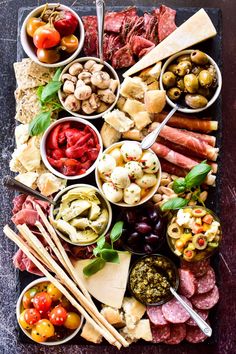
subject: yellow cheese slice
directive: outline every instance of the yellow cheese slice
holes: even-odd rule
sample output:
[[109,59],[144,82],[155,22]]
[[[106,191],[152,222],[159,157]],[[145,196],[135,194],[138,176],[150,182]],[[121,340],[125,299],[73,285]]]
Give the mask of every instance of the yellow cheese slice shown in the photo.
[[182,50],[192,46],[200,42],[212,37],[216,35],[216,30],[211,20],[207,14],[204,9],[201,9],[180,26],[140,60],[122,75],[125,77],[127,77],[144,69]]
[[129,269],[131,255],[127,252],[120,252],[119,255],[120,259],[120,263],[118,264],[107,262],[104,268],[90,277],[85,277],[83,274],[83,268],[92,260],[80,260],[73,262],[73,264],[78,274],[84,285],[91,295],[100,302],[109,306],[117,308],[121,308],[127,284]]

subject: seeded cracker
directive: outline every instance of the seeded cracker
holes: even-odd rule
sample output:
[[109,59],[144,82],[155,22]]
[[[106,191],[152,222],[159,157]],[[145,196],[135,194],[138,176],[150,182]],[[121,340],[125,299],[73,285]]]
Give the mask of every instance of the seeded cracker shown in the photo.
[[34,118],[40,111],[40,105],[37,94],[37,88],[31,88],[24,90],[18,88],[15,92],[16,102],[16,114],[15,119],[25,124],[30,123]]

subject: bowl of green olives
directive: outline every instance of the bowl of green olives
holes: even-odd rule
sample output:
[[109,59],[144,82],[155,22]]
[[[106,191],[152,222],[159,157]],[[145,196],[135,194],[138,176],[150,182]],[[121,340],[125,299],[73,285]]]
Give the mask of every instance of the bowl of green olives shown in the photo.
[[163,66],[160,77],[160,88],[166,91],[168,104],[173,107],[177,104],[179,105],[178,110],[185,113],[194,113],[203,111],[212,105],[218,97],[220,93],[222,85],[222,77],[218,66],[214,60],[207,54],[199,50],[188,49],[175,54],[168,59]]

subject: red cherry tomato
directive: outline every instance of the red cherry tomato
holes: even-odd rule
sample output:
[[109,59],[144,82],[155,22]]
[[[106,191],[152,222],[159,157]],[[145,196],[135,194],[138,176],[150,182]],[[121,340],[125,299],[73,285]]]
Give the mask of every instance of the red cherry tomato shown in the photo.
[[33,36],[33,41],[35,46],[38,48],[46,49],[51,48],[57,46],[60,42],[60,38],[61,40],[60,34],[54,27],[51,23],[49,23],[45,25],[38,28],[35,32]]
[[66,320],[67,316],[67,312],[65,308],[60,305],[58,305],[53,309],[49,315],[49,318],[52,324],[55,325],[59,326],[63,325]]
[[23,307],[26,309],[31,307],[32,305],[32,300],[36,293],[37,293],[37,289],[35,288],[33,288],[29,290],[24,294],[22,301],[23,305]]
[[60,59],[60,54],[58,50],[56,49],[37,49],[37,56],[39,60],[40,61],[44,63],[51,64],[58,62]]
[[41,18],[31,17],[27,22],[26,28],[27,34],[31,37],[33,37],[34,34],[37,29],[42,26],[46,25],[46,24]]
[[33,308],[29,309],[27,309],[24,314],[24,318],[26,322],[30,325],[33,325],[38,322],[41,318],[39,311]]
[[33,302],[34,308],[41,312],[45,313],[45,312],[49,311],[49,310],[51,306],[52,302],[51,298],[49,294],[45,292],[39,292],[41,293],[37,293],[33,299]]

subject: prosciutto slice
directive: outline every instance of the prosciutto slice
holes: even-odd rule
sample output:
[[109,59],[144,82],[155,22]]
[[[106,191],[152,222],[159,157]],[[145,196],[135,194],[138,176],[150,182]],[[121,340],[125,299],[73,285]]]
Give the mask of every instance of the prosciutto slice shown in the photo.
[[26,271],[25,270],[29,272],[37,275],[42,276],[44,275],[34,264],[23,252],[20,248],[15,254],[13,257],[13,263],[15,267],[22,271]]
[[159,157],[159,159],[161,166],[161,170],[164,172],[166,172],[172,175],[175,175],[179,177],[185,177],[187,175],[188,171],[178,166],[173,164],[166,160]]

